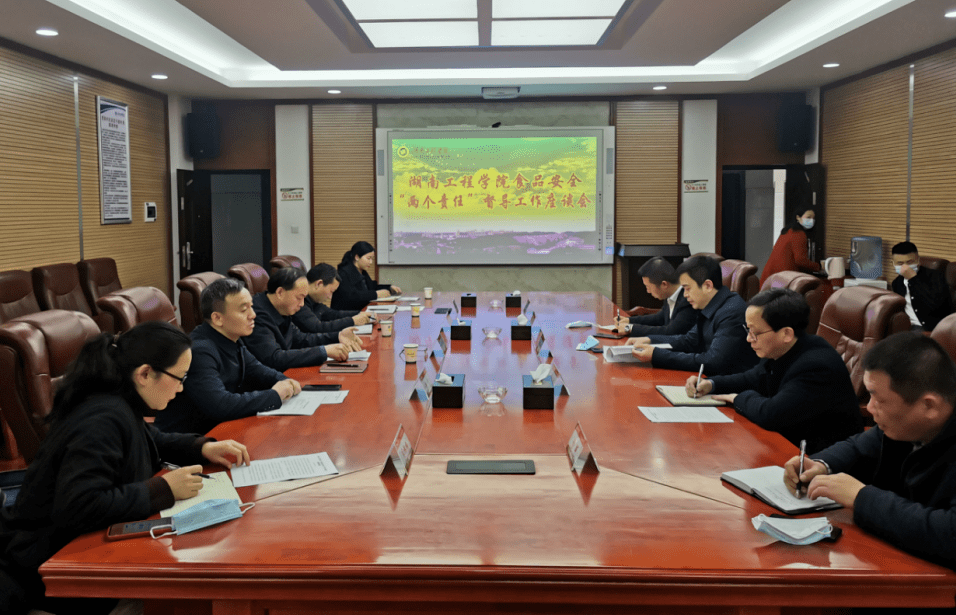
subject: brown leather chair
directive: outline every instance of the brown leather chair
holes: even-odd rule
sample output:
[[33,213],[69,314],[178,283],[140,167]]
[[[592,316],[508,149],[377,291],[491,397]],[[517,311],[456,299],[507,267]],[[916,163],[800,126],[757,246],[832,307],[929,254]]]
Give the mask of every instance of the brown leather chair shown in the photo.
[[862,358],[873,345],[891,334],[910,329],[909,319],[905,313],[905,298],[893,292],[866,286],[854,286],[836,290],[823,307],[817,334],[826,339],[841,355],[849,371],[853,386],[861,402],[867,401],[868,395],[863,384]]
[[93,319],[82,312],[54,309],[16,318],[0,326],[0,379],[4,384],[0,389],[0,410],[14,435],[19,452],[27,463],[33,459],[46,432],[45,418],[52,409],[55,388],[86,341],[101,333]]
[[16,317],[39,312],[40,308],[33,289],[30,272],[22,270],[9,270],[0,272],[0,323],[6,322]]
[[225,277],[215,272],[204,272],[191,275],[181,279],[177,282],[177,286],[180,290],[179,304],[183,330],[188,333],[204,321],[201,311],[200,298],[204,289],[215,280]]
[[103,332],[113,332],[112,319],[109,314],[101,314],[95,307],[90,305],[81,287],[77,267],[72,263],[63,263],[33,268],[31,274],[34,291],[41,310],[59,309],[77,311],[92,317]]
[[953,360],[956,361],[956,313],[947,316],[941,320],[933,330],[930,337],[939,343],[948,353]]
[[701,253],[696,253],[691,256],[704,256],[712,258],[720,262],[726,259],[722,256],[718,254],[714,253],[699,252]]
[[723,284],[731,290],[739,295],[746,301],[750,299],[758,291],[759,283],[759,278],[756,274],[758,270],[756,266],[746,261],[734,259],[725,259],[720,262],[722,273]]
[[290,267],[299,269],[306,273],[307,271],[304,261],[296,256],[290,255],[278,255],[271,259],[269,263],[270,267],[270,274],[281,268]]
[[245,284],[247,289],[254,295],[261,292],[266,291],[269,277],[264,268],[254,263],[244,263],[232,266],[227,272],[229,276],[240,280]]
[[122,286],[119,279],[115,260],[111,258],[99,258],[79,261],[76,265],[80,280],[80,285],[89,304],[95,307],[98,298],[115,291],[120,290]]
[[115,332],[120,333],[125,332],[140,323],[151,321],[162,321],[179,326],[174,308],[168,297],[159,289],[152,287],[133,287],[114,292],[99,298],[96,303],[102,311],[111,315],[114,322]]
[[795,271],[783,271],[770,275],[759,290],[763,291],[773,288],[784,288],[796,291],[802,294],[810,307],[810,312],[806,332],[811,333],[816,333],[821,315],[823,304],[823,297],[822,280],[815,276]]

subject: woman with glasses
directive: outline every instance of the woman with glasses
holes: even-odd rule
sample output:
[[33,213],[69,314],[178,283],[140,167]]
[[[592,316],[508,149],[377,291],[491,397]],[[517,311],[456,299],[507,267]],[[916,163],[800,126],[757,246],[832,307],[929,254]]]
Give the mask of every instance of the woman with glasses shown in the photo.
[[[202,487],[202,463],[249,463],[249,456],[243,444],[192,435],[161,433],[143,418],[163,409],[180,390],[191,360],[190,338],[174,326],[161,322],[146,322],[117,337],[105,333],[87,342],[71,365],[57,391],[48,421],[49,430],[28,470],[15,504],[0,511],[0,614],[26,613],[33,607],[57,614],[110,612],[116,600],[46,599],[38,568],[47,559],[78,536],[120,522],[141,520],[172,506],[175,501],[195,496]],[[183,467],[155,477],[166,461]]]

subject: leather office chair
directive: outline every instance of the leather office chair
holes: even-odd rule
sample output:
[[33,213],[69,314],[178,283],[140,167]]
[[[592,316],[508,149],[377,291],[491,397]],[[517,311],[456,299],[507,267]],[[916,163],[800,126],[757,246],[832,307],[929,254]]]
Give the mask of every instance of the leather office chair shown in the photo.
[[851,381],[861,403],[868,401],[868,395],[863,384],[862,358],[875,343],[894,333],[911,329],[909,319],[905,313],[905,299],[894,292],[865,286],[857,286],[837,289],[823,307],[817,334],[826,339],[842,357],[850,374]]
[[930,337],[939,343],[948,353],[953,360],[956,361],[956,313],[953,313],[941,320],[933,330]]
[[253,295],[265,291],[267,287],[269,276],[264,268],[254,263],[244,263],[232,266],[227,272],[229,276],[243,281],[247,288]]
[[102,311],[113,316],[114,326],[117,333],[122,333],[143,322],[154,321],[162,321],[179,326],[176,316],[175,309],[166,295],[161,291],[153,287],[134,287],[114,292],[99,298],[96,303]]
[[200,301],[201,295],[204,289],[215,280],[225,277],[215,272],[204,272],[191,275],[181,279],[177,282],[177,286],[180,290],[179,304],[183,330],[188,334],[197,326],[203,322]]
[[61,309],[81,312],[93,318],[102,332],[113,332],[113,323],[110,315],[101,313],[94,307],[90,305],[80,285],[78,270],[74,263],[62,263],[33,268],[31,274],[34,291],[41,310]]
[[278,269],[286,267],[291,267],[299,269],[306,273],[308,271],[303,260],[295,256],[291,255],[278,255],[271,259],[269,263],[270,267],[270,275]]
[[815,276],[795,271],[784,271],[773,274],[767,278],[760,290],[764,291],[773,288],[785,288],[801,293],[807,301],[810,310],[807,329],[807,333],[816,333],[820,319],[823,306],[823,299],[822,280]]
[[719,254],[713,253],[699,252],[701,253],[696,253],[690,256],[704,256],[712,258],[721,263],[725,258]]
[[40,307],[34,292],[30,272],[22,270],[9,270],[0,272],[0,323],[6,322],[17,317],[39,312]]
[[725,259],[720,262],[722,272],[723,284],[746,301],[750,299],[757,292],[759,284],[759,278],[756,274],[758,270],[756,266],[746,261],[734,259]]
[[95,307],[98,298],[122,288],[118,275],[115,259],[109,258],[99,258],[79,261],[76,265],[80,280],[81,287],[89,304]]
[[920,256],[920,266],[929,269],[939,271],[943,274],[950,289],[954,305],[956,305],[956,263],[943,258]]
[[14,435],[19,452],[28,464],[33,459],[41,441],[46,435],[45,417],[51,412],[56,387],[69,365],[75,358],[86,341],[101,333],[92,318],[82,312],[54,309],[16,318],[0,326],[0,379],[4,384],[0,389],[0,410]]

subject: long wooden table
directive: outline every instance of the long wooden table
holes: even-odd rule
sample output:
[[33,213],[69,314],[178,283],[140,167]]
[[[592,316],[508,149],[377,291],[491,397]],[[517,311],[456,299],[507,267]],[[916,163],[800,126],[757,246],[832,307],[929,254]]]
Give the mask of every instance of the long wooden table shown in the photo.
[[[459,612],[488,613],[604,613],[657,612],[778,613],[791,606],[808,613],[835,606],[954,606],[956,573],[909,555],[858,529],[846,510],[827,514],[845,532],[839,540],[800,548],[778,543],[753,529],[749,518],[774,510],[719,481],[721,471],[783,463],[796,452],[790,443],[724,408],[733,424],[652,424],[638,410],[637,405],[667,405],[653,385],[684,383],[687,373],[605,363],[602,356],[574,349],[593,329],[565,329],[573,319],[610,323],[615,308],[608,299],[591,293],[528,293],[546,344],[571,393],[550,410],[522,410],[521,376],[539,364],[531,342],[510,340],[509,323],[518,311],[489,308],[497,293],[479,293],[478,309],[463,312],[473,320],[472,341],[451,341],[440,370],[466,374],[464,409],[437,409],[409,397],[423,362],[407,366],[398,354],[403,343],[416,342],[432,347],[447,318],[434,314],[434,307],[451,305],[457,294],[436,294],[417,319],[398,311],[393,338],[371,336],[369,368],[363,375],[321,375],[312,367],[288,372],[304,383],[339,382],[350,392],[344,404],[321,406],[312,417],[255,417],[221,424],[210,435],[244,441],[255,459],[327,451],[341,473],[337,476],[239,488],[240,497],[257,505],[241,519],[179,537],[106,542],[102,531],[79,537],[40,568],[50,595],[146,598],[149,612],[211,612],[219,614],[318,612],[327,613]],[[466,476],[445,474],[448,459],[531,458],[538,468],[534,476]],[[416,447],[410,473],[403,481],[378,475],[400,423]],[[563,449],[579,421],[602,469],[598,476],[572,473]],[[475,386],[490,379],[509,388],[502,405],[482,405]],[[482,339],[482,326],[502,326],[499,340]]]

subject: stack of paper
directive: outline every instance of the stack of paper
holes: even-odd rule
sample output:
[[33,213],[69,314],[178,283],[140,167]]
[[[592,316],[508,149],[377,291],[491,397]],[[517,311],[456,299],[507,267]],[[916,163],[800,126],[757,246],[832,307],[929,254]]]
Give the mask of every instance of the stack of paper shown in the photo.
[[371,335],[373,331],[373,324],[366,324],[364,325],[356,326],[352,328],[355,334],[360,335]]
[[233,481],[236,487],[242,487],[296,479],[309,478],[339,473],[326,452],[321,453],[252,461],[250,466],[234,466],[231,471]]
[[278,416],[285,415],[310,416],[314,414],[322,402],[324,392],[303,391],[298,394],[283,402],[281,407],[274,410],[257,413],[257,416]]
[[349,352],[347,361],[367,361],[369,358],[371,353],[367,350],[361,350],[359,351],[353,351]]
[[733,423],[731,419],[715,408],[709,407],[651,407],[639,406],[639,410],[652,422],[659,423]]
[[393,305],[370,305],[366,310],[366,311],[374,313],[392,314],[396,312],[396,307],[393,303]]

